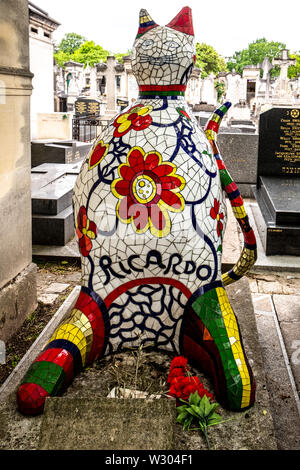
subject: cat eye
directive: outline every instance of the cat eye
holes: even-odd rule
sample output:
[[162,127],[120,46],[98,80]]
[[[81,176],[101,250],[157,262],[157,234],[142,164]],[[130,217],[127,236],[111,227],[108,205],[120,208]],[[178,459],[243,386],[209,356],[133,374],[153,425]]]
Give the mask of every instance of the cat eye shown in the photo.
[[153,40],[149,39],[147,40],[146,40],[141,44],[141,48],[142,47],[145,49],[150,49],[152,46],[154,42]]
[[175,49],[179,47],[179,44],[174,41],[167,41],[164,43],[164,47],[165,46],[169,49]]

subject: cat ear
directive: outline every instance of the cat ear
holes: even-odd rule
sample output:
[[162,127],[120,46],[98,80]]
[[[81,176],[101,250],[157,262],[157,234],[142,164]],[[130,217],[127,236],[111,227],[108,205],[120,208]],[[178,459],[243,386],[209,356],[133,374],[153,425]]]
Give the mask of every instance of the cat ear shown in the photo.
[[192,11],[190,7],[184,7],[170,23],[166,25],[168,27],[181,32],[189,35],[194,36],[193,24],[192,17]]
[[137,37],[138,38],[144,34],[151,29],[158,26],[152,19],[151,17],[145,9],[141,9],[140,11],[139,18],[139,27]]

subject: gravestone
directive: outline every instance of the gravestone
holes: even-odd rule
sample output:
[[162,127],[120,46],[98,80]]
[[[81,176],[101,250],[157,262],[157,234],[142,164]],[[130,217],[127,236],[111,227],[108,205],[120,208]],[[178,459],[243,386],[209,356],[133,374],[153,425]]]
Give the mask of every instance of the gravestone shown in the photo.
[[121,399],[84,397],[80,398],[54,397],[47,400],[41,428],[39,450],[169,450],[173,449],[174,431],[174,424],[176,420],[176,407],[173,400]]
[[74,164],[54,164],[46,163],[32,169],[31,174],[32,208],[32,243],[38,245],[54,245],[63,246],[75,235],[74,228],[72,201],[73,188],[82,164],[82,160]]
[[76,117],[95,116],[95,117],[100,115],[100,107],[101,103],[99,100],[87,98],[85,97],[81,97],[76,100],[75,105],[75,113]]
[[260,211],[257,211],[258,225],[266,255],[300,255],[300,207],[299,203],[300,197],[300,109],[292,108],[274,108],[260,115],[257,178],[257,183],[254,191]]
[[32,168],[47,163],[54,163],[67,164],[81,160],[86,157],[93,143],[80,142],[75,140],[70,140],[66,141],[31,141],[31,164]]

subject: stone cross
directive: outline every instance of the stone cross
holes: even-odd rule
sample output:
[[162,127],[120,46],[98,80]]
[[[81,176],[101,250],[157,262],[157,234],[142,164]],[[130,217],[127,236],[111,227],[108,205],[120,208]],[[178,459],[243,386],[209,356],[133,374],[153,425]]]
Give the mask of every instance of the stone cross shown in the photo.
[[268,57],[265,57],[261,65],[261,67],[263,71],[263,75],[262,79],[264,80],[268,80],[270,71],[272,70],[273,66],[270,62]]
[[279,65],[280,67],[280,75],[279,80],[280,84],[279,88],[281,94],[287,93],[288,89],[288,66],[297,64],[295,59],[290,59],[289,57],[288,50],[284,48],[281,52],[281,56],[278,58],[273,58],[272,64],[275,65]]
[[261,65],[261,67],[263,71],[263,74],[262,81],[266,84],[264,85],[265,89],[265,100],[267,101],[269,100],[270,88],[270,71],[272,70],[273,66],[269,60],[269,58],[267,57],[265,57]]

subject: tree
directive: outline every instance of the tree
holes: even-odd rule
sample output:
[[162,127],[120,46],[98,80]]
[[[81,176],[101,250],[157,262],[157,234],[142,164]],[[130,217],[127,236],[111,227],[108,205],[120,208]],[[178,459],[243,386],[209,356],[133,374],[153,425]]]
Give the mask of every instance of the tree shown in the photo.
[[296,59],[296,64],[294,65],[289,66],[288,71],[288,76],[289,78],[293,78],[300,74],[300,52],[294,54],[290,54],[290,58],[295,59]]
[[85,41],[72,55],[72,60],[88,65],[93,66],[98,63],[102,61],[106,63],[107,57],[111,53],[108,51],[103,49],[100,45],[96,45],[93,41]]
[[[243,67],[250,65],[257,65],[262,63],[265,57],[268,57],[271,63],[274,57],[279,57],[281,50],[286,48],[285,44],[280,42],[268,41],[264,38],[261,38],[249,44],[247,48],[237,52],[228,60],[227,65],[228,68],[231,72],[234,68],[237,73],[242,74]],[[271,76],[275,76],[279,75],[280,71],[279,67],[277,66],[271,70]]]
[[204,43],[196,43],[196,66],[200,68],[202,72],[201,76],[204,78],[212,73],[216,75],[220,72],[227,70],[226,64],[224,59],[217,53],[213,47]]
[[116,58],[117,61],[121,63],[123,63],[123,59],[126,55],[127,56],[131,55],[131,50],[129,50],[125,53],[115,53],[113,54]]
[[66,33],[64,37],[61,41],[58,46],[57,52],[61,51],[67,54],[73,54],[83,43],[87,41],[88,40],[84,37],[76,33],[72,32],[73,33]]
[[54,58],[56,62],[59,67],[64,67],[64,63],[70,61],[72,57],[72,54],[69,54],[62,51],[58,51],[54,53]]

